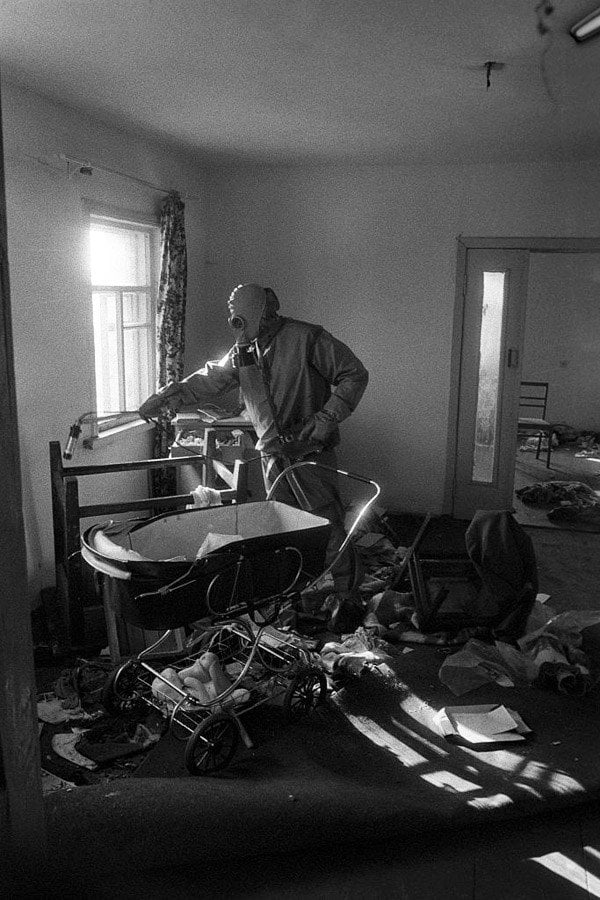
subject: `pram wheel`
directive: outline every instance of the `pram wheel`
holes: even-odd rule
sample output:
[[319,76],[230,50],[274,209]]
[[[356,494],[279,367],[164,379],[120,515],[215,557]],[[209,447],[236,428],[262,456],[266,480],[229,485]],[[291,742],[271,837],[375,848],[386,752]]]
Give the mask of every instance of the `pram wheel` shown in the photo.
[[209,716],[199,724],[187,742],[185,754],[185,761],[188,771],[193,775],[207,775],[222,769],[227,766],[235,754],[239,741],[239,731],[237,723],[233,717],[223,712],[219,712]]
[[292,679],[286,691],[283,702],[283,708],[284,716],[287,722],[296,722],[304,715],[308,714],[316,705],[324,700],[327,687],[325,676],[319,669],[312,668],[310,669],[300,669]]
[[116,715],[127,713],[134,713],[145,708],[145,703],[139,692],[139,683],[138,675],[141,668],[135,661],[129,660],[111,674],[105,684],[102,691],[102,704],[109,714]]

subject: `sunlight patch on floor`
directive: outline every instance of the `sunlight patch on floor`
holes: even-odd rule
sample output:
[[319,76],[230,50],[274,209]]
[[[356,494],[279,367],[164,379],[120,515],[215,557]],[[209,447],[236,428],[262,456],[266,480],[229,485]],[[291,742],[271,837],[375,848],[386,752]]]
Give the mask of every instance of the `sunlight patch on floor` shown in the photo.
[[533,786],[521,783],[522,782],[515,782],[515,786],[524,792],[533,797],[540,800],[544,799],[542,793],[534,788]]
[[344,712],[346,718],[354,728],[375,744],[393,753],[405,766],[410,767],[430,762],[429,760],[392,735],[368,717],[354,715],[350,713]]
[[422,774],[420,778],[431,784],[452,793],[463,793],[481,790],[481,786],[473,782],[468,781],[451,772],[444,771]]
[[424,745],[431,751],[440,756],[448,756],[449,752],[437,746],[412,730],[408,728],[397,720],[396,718],[392,717],[391,721],[395,726],[406,734],[412,739],[417,741]]
[[568,794],[586,791],[583,785],[571,776],[562,771],[553,771],[550,776],[549,782],[551,787],[556,793],[563,794]]
[[[485,765],[509,772],[515,772],[523,767],[523,756],[509,751],[502,750],[486,753],[485,761]],[[479,752],[467,747],[461,747],[461,749],[476,758],[480,756]]]
[[530,857],[532,861],[544,867],[550,871],[580,888],[588,891],[590,897],[600,898],[600,879],[590,873],[583,867],[562,853],[558,852],[554,852],[538,857]]
[[520,778],[530,781],[547,781],[548,766],[538,761],[533,760],[527,763],[520,774]]
[[513,800],[506,794],[498,794],[490,796],[474,798],[468,801],[468,805],[477,809],[495,809],[505,807],[513,804]]

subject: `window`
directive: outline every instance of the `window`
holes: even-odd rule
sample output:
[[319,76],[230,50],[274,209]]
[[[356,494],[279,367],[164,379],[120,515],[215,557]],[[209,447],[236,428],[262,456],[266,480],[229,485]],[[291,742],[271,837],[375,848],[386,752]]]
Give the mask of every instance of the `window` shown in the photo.
[[93,214],[90,220],[90,241],[96,389],[96,408],[98,416],[119,415],[117,419],[98,424],[100,430],[125,420],[128,413],[134,414],[140,405],[155,389],[156,260],[158,252],[159,228],[152,225]]

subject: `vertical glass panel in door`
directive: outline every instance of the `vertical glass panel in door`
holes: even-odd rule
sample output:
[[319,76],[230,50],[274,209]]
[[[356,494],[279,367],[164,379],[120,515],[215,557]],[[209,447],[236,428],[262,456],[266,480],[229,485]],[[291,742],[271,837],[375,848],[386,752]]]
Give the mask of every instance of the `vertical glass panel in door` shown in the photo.
[[477,399],[474,438],[472,478],[473,482],[492,483],[497,462],[498,444],[498,421],[501,384],[501,356],[504,313],[505,272],[483,272],[483,282]]

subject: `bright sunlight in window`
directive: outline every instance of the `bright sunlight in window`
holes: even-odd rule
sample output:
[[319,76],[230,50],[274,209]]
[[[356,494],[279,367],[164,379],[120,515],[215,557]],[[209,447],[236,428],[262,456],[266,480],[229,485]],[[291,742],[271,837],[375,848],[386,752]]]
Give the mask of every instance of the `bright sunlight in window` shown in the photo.
[[90,229],[90,239],[96,387],[96,408],[99,415],[135,412],[146,397],[154,391],[155,371],[154,355],[155,339],[155,271],[154,262],[157,240],[157,227],[92,215]]

